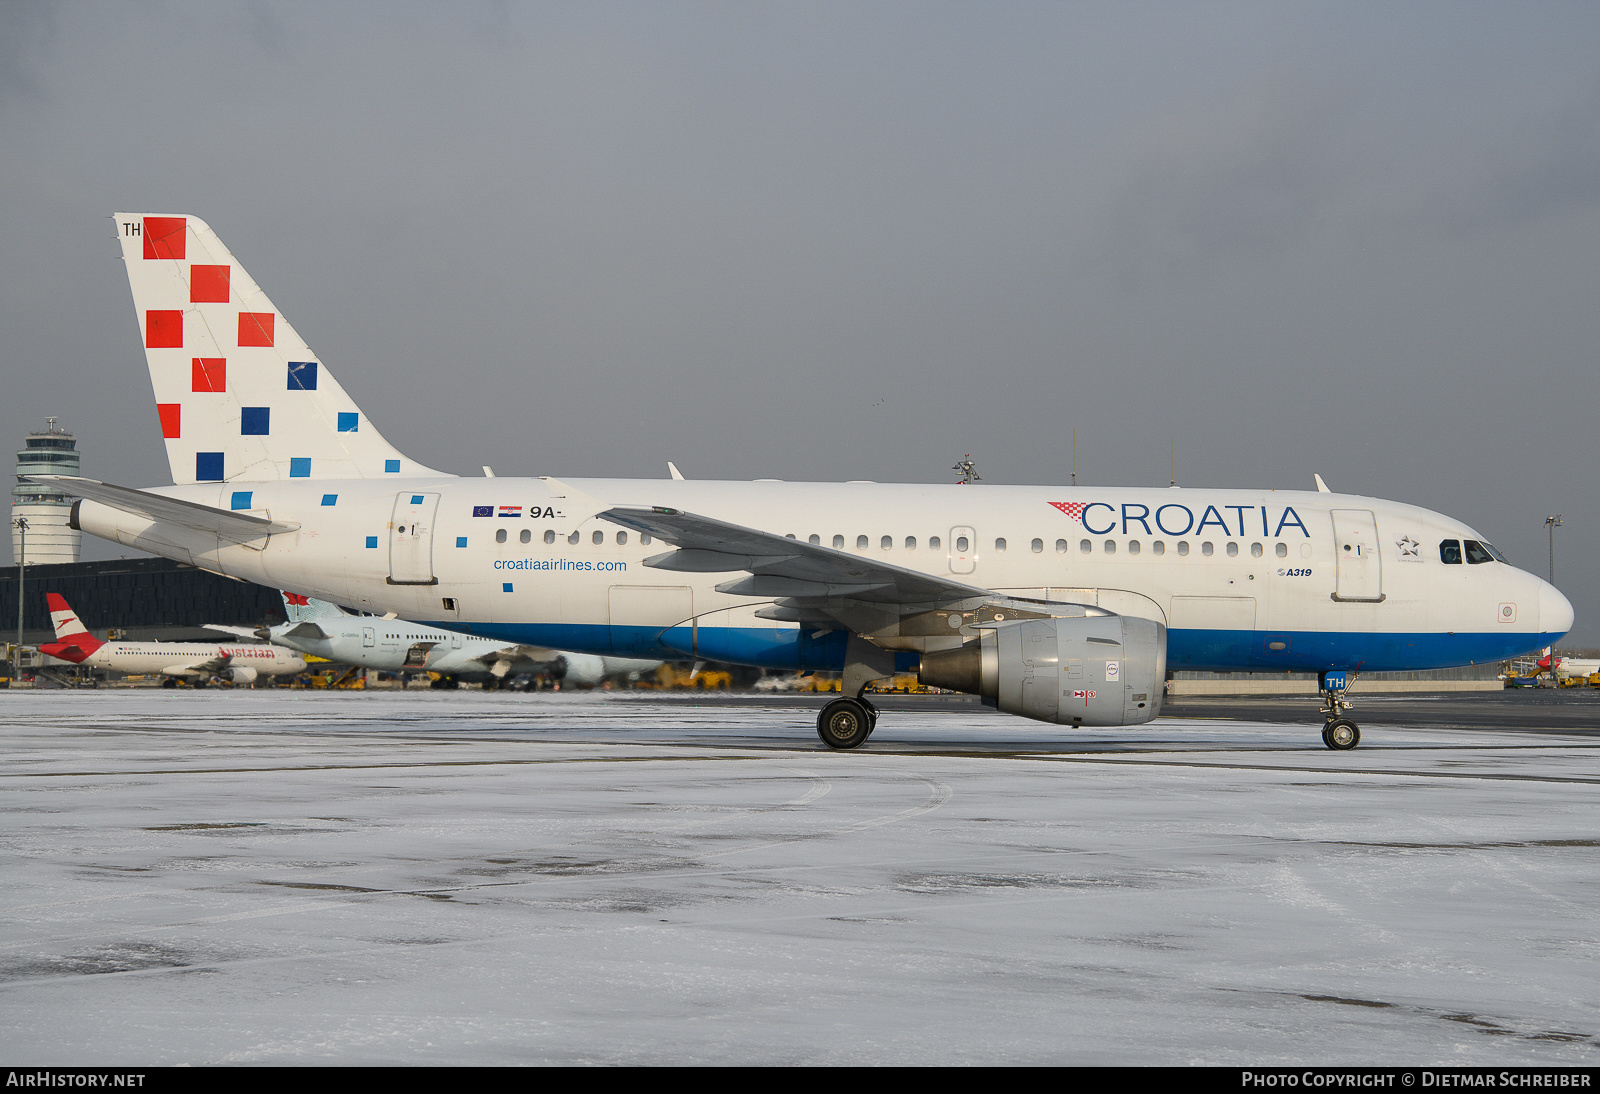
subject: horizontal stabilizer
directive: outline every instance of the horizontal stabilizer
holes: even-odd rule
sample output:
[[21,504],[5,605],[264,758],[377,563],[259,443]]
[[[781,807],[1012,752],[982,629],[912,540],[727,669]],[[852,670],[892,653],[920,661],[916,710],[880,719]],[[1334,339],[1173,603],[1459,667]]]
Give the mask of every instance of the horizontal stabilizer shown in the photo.
[[24,476],[30,481],[52,485],[66,493],[95,501],[131,514],[162,523],[171,523],[244,541],[297,530],[301,525],[290,522],[277,522],[245,513],[219,509],[150,492],[101,482],[92,479],[63,476]]
[[246,626],[213,624],[203,624],[202,628],[252,639],[263,638],[267,637],[267,629]]

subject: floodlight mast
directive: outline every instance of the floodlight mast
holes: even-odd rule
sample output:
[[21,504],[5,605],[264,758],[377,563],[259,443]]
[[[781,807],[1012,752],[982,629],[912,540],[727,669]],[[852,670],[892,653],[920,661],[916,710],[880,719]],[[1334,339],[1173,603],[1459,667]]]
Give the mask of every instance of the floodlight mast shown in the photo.
[[21,666],[24,611],[24,590],[26,559],[26,533],[30,525],[26,517],[19,516],[13,519],[13,524],[19,531],[18,565],[17,637],[12,653],[12,663],[11,684],[15,685],[19,679]]
[[1545,522],[1549,531],[1549,584],[1555,585],[1554,568],[1554,529],[1562,525],[1562,516],[1558,514],[1546,518]]

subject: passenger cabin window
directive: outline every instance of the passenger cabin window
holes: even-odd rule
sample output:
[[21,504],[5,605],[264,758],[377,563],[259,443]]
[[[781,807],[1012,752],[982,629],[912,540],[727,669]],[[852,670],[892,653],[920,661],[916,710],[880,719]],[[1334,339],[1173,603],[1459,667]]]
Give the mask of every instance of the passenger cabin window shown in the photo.
[[1129,554],[1136,555],[1140,553],[1141,549],[1140,541],[1136,540],[1131,540],[1128,544],[1128,550]]
[[575,530],[569,535],[568,540],[569,544],[576,545],[580,539],[580,531]]
[[1226,546],[1226,554],[1230,557],[1236,557],[1239,551],[1238,544],[1234,542],[1229,542]]
[[908,550],[915,550],[917,545],[916,537],[912,536],[908,536],[905,540],[905,548]]
[[844,545],[844,539],[843,535],[835,535],[832,540],[832,546],[836,549],[843,549]]
[[1109,540],[1104,541],[1104,552],[1109,555],[1115,554],[1117,549],[1116,541],[1108,539]]
[[930,536],[928,542],[930,550],[938,550],[941,546],[941,538],[938,536]]
[[553,529],[547,529],[544,534],[544,542],[547,544],[552,544],[555,542],[556,534]]
[[1092,541],[1086,539],[1081,540],[1079,545],[1080,553],[1087,554],[1092,552]]
[[1180,541],[1177,545],[1177,553],[1181,556],[1187,556],[1189,553],[1189,544],[1185,541]]
[[884,550],[891,550],[893,545],[893,537],[886,535],[881,538],[880,547]]
[[520,542],[524,544],[530,543],[532,538],[532,532],[528,529],[523,529],[520,533],[519,538]]
[[[650,545],[652,542],[652,537],[648,534],[641,533],[640,540],[641,545]],[[792,535],[788,538],[794,538]]]
[[964,536],[959,536],[955,543],[955,550],[960,554],[966,554],[970,546],[968,537]]
[[995,548],[996,552],[1004,552],[1007,547],[1007,541],[1003,538],[997,538],[995,541]]
[[1442,563],[1450,565],[1460,565],[1462,561],[1460,542],[1454,539],[1448,539],[1441,542],[1440,547],[1440,555]]
[[867,550],[869,541],[867,535],[858,535],[856,545],[857,550]]
[[1032,553],[1042,553],[1043,549],[1043,539],[1033,538],[1030,545]]
[[604,540],[604,535],[603,531],[597,530],[592,533],[592,537],[591,537],[593,545],[601,545]]
[[1470,540],[1464,540],[1466,559],[1469,564],[1480,564],[1494,561],[1493,556],[1478,541]]
[[811,534],[808,538],[808,542],[813,545],[820,545],[820,536],[817,534]]
[[1251,546],[1251,556],[1259,558],[1263,556],[1264,550],[1263,545],[1259,543],[1253,543]]
[[507,539],[507,530],[503,527],[496,530],[495,539],[497,543],[505,543]]
[[619,546],[624,545],[628,542],[628,533],[625,531],[619,531],[616,535],[616,542]]
[[1055,552],[1062,554],[1067,553],[1069,546],[1068,542],[1064,539],[1059,539],[1055,541]]
[[1165,552],[1165,546],[1164,541],[1158,541],[1160,540],[1152,542],[1152,552],[1157,555],[1163,555]]
[[1214,552],[1214,548],[1212,542],[1206,541],[1201,544],[1201,552],[1203,556],[1211,556]]
[[1275,546],[1275,555],[1280,558],[1287,557],[1288,551],[1287,544],[1279,541]]

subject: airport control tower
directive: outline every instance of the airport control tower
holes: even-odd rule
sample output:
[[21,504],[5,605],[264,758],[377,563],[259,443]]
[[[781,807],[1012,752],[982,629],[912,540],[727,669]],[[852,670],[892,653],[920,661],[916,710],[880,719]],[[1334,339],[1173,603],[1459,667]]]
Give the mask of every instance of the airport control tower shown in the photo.
[[55,418],[47,418],[47,430],[29,434],[24,449],[17,454],[17,483],[14,488],[11,512],[13,564],[18,562],[21,533],[16,526],[16,518],[25,517],[28,524],[26,543],[27,565],[32,565],[78,562],[82,533],[67,526],[73,500],[54,488],[23,481],[22,476],[36,474],[77,476],[80,472],[80,455],[76,449],[75,437],[57,427]]

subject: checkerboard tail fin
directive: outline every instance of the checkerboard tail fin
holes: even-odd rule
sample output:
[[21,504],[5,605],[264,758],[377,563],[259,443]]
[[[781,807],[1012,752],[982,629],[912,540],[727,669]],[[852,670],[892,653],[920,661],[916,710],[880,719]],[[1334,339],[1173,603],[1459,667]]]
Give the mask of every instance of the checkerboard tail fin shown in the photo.
[[113,218],[126,266],[174,483],[442,476],[410,459],[389,444],[205,222],[186,214],[117,214]]

